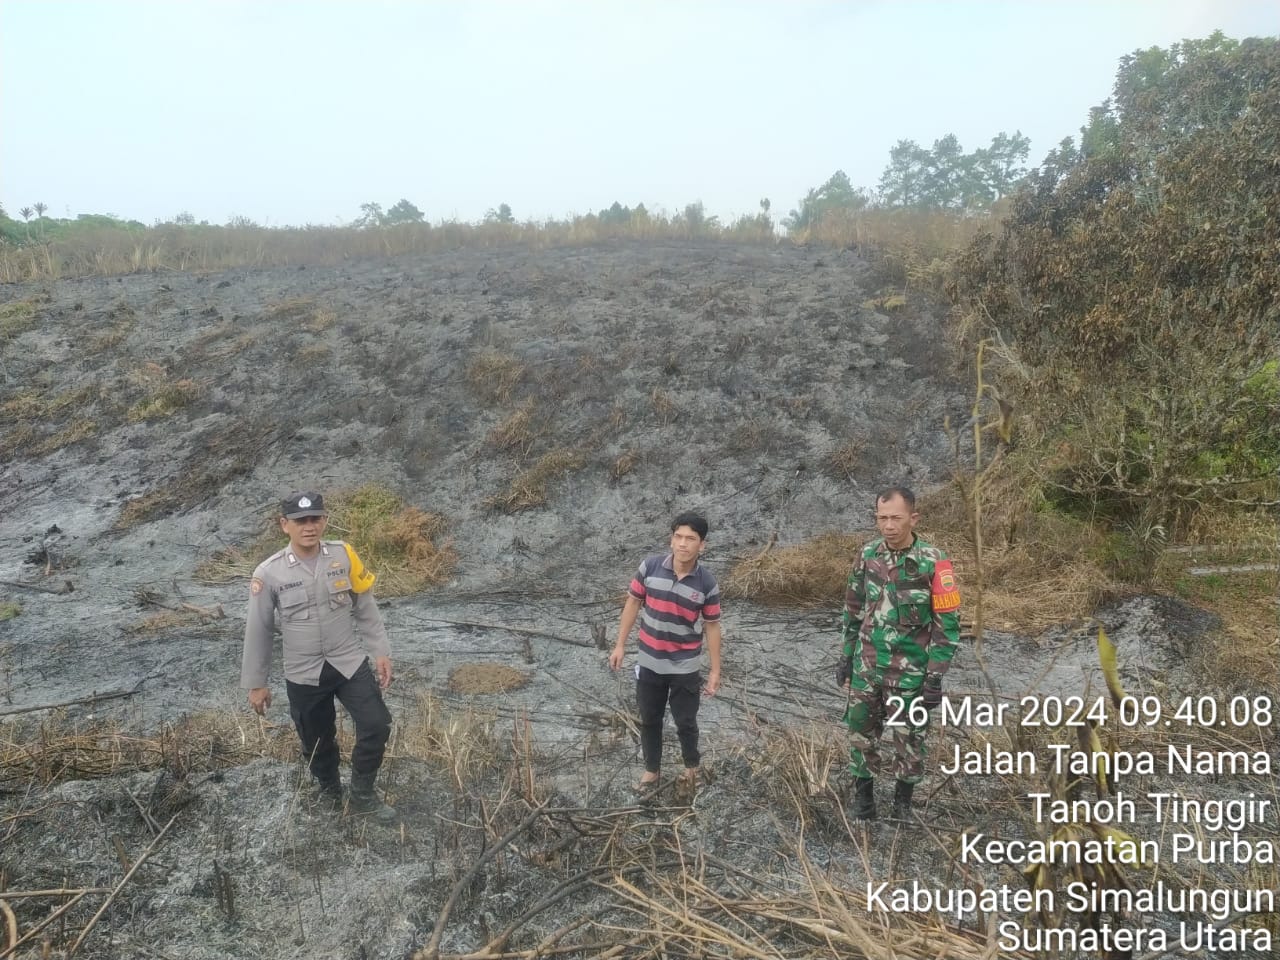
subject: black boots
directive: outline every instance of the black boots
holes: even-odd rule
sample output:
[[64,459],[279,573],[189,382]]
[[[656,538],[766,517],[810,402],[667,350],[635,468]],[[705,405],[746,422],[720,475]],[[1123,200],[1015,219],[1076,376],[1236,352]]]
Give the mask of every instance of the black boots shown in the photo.
[[343,809],[344,798],[342,786],[339,780],[332,781],[316,781],[314,796],[316,804],[334,812],[339,812]]
[[[856,778],[854,799],[851,811],[851,819],[858,821],[872,821],[877,817],[874,795],[874,779],[868,778]],[[912,798],[915,784],[897,780],[895,784],[891,816],[894,821],[909,821],[912,817]]]
[[855,779],[855,794],[851,813],[852,819],[859,821],[868,821],[876,819],[876,810],[874,796],[874,780],[869,777]]
[[899,821],[907,821],[911,819],[912,799],[914,784],[898,780],[895,784],[892,812],[892,819]]
[[350,808],[353,813],[370,817],[380,823],[389,825],[395,823],[397,818],[396,811],[380,799],[374,789],[373,782],[377,774],[353,774],[350,791]]

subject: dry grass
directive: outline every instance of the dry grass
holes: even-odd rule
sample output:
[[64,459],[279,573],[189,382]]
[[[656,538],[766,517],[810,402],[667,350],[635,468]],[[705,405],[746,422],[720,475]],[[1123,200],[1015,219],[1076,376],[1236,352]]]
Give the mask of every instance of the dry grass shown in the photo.
[[756,417],[749,417],[741,422],[730,431],[724,442],[724,448],[727,453],[738,455],[757,454],[770,454],[776,452],[785,440],[785,433],[783,428],[773,420]]
[[524,457],[529,455],[537,438],[537,433],[534,428],[535,401],[531,398],[492,429],[485,440],[487,444],[500,450]]
[[[1029,633],[1088,615],[1101,600],[1120,591],[1097,561],[1103,537],[1089,526],[1046,510],[1036,511],[1026,484],[1011,472],[998,479],[989,478],[984,509],[984,618],[988,626]],[[801,544],[779,547],[773,542],[757,555],[741,561],[731,568],[725,582],[725,595],[770,604],[840,604],[848,575],[862,546],[877,534],[870,530],[855,534],[827,533]],[[975,550],[965,497],[953,485],[920,499],[921,522],[917,533],[952,557],[966,604],[961,613],[972,616],[970,590],[974,586]]]
[[22,606],[15,602],[0,602],[0,622],[16,618],[22,613]]
[[847,579],[866,536],[832,533],[823,534],[805,543],[780,548],[772,541],[758,554],[733,565],[726,578],[724,590],[726,597],[746,599],[765,604],[838,604],[843,598]]
[[837,446],[826,455],[823,460],[823,467],[826,473],[837,479],[844,480],[852,480],[856,470],[863,460],[865,449],[865,444],[858,440],[851,439]]
[[0,405],[0,414],[7,419],[32,419],[39,418],[45,415],[46,403],[38,392],[23,392]]
[[147,396],[133,404],[126,413],[126,419],[132,423],[163,419],[186,407],[203,394],[205,389],[204,384],[187,378],[174,381],[154,383],[150,386]]
[[117,529],[128,529],[145,522],[155,519],[176,508],[181,496],[175,485],[164,485],[158,489],[128,501],[123,505],[114,525]]
[[625,452],[616,459],[611,469],[611,479],[615,482],[632,473],[639,462],[641,456],[635,451],[630,450]]
[[303,321],[302,326],[308,326],[314,322],[319,312],[319,308],[315,300],[307,297],[294,297],[269,304],[264,311],[265,318],[272,321]]
[[[1121,588],[1106,573],[1100,559],[1104,536],[1086,523],[1053,512],[1037,502],[1039,486],[1014,468],[989,476],[984,485],[983,515],[984,619],[988,627],[1033,633],[1089,615],[1103,599],[1120,594]],[[954,484],[919,499],[920,535],[948,553],[954,563],[961,592],[967,599],[961,613],[971,617],[973,609],[968,596],[976,585],[973,529],[965,492]]]
[[[83,226],[38,246],[0,248],[0,282],[15,283],[80,276],[110,276],[158,270],[216,272],[242,267],[264,268],[338,264],[355,259],[420,255],[462,249],[511,248],[533,250],[601,243],[618,238],[641,240],[686,239],[692,235],[683,219],[652,214],[624,223],[602,222],[593,215],[546,223],[425,223],[374,229],[305,227],[265,228],[247,225],[214,227],[161,224],[142,232],[104,226]],[[777,244],[772,232],[706,228],[695,232],[705,242]]]
[[860,249],[873,263],[882,283],[906,290],[921,288],[939,291],[945,278],[947,257],[966,245],[982,230],[991,229],[1003,213],[1000,204],[985,216],[966,216],[936,211],[917,211],[901,209],[871,209],[854,212],[835,211],[810,229],[795,236],[794,241]]
[[256,338],[252,333],[246,332],[240,324],[230,320],[223,320],[209,327],[194,340],[191,347],[192,354],[206,361],[222,359],[242,353],[256,342]]
[[495,731],[496,721],[492,716],[469,708],[464,711],[455,711],[429,693],[419,694],[415,704],[397,724],[392,747],[393,755],[415,758],[447,770],[455,788],[462,790],[483,779],[501,765],[505,758],[503,746]]
[[[1202,510],[1192,521],[1185,544],[1164,551],[1156,564],[1153,582],[1184,600],[1215,613],[1223,622],[1215,643],[1198,644],[1194,653],[1203,671],[1223,687],[1236,687],[1243,678],[1274,672],[1277,653],[1274,626],[1280,613],[1280,545],[1276,538],[1274,518],[1269,511],[1233,511],[1219,508]],[[1271,624],[1270,643],[1260,642],[1259,621]]]
[[79,410],[88,407],[99,398],[99,388],[93,384],[78,388],[70,389],[49,397],[37,391],[26,391],[17,395],[0,405],[0,416],[12,420],[49,421],[57,418],[67,411],[73,409]]
[[339,491],[332,498],[326,536],[337,535],[351,544],[369,569],[377,575],[377,595],[388,597],[408,595],[447,581],[456,565],[457,557],[451,542],[443,538],[448,525],[442,516],[407,505],[391,491],[371,484],[352,491]]
[[313,333],[321,333],[331,328],[337,323],[338,317],[337,313],[330,309],[321,307],[316,310],[313,316],[304,323],[304,328]]
[[203,610],[194,608],[176,609],[164,609],[143,618],[130,626],[127,631],[132,634],[147,636],[204,624],[222,618],[223,614],[220,606],[211,610]]
[[302,347],[296,354],[297,358],[301,363],[314,366],[328,361],[331,356],[331,351],[328,345],[321,343],[313,343]]
[[196,445],[199,452],[183,463],[173,479],[159,485],[153,491],[125,503],[114,524],[116,529],[124,529],[205,503],[232,480],[245,474],[261,461],[263,454],[279,437],[279,427],[268,421],[254,423],[237,418],[201,435]]
[[8,340],[34,327],[38,321],[38,308],[45,298],[33,297],[0,305],[0,340]]
[[907,297],[901,293],[895,292],[886,294],[864,301],[861,306],[865,309],[887,313],[892,313],[903,309],[907,304]]
[[95,779],[148,770],[167,769],[179,777],[241,765],[263,755],[285,760],[297,757],[296,735],[289,723],[277,725],[258,722],[248,714],[205,713],[183,718],[152,736],[133,735],[109,720],[76,725],[56,717],[42,723],[0,727],[0,785],[48,785],[72,780]]
[[[367,567],[377,576],[375,595],[382,597],[404,596],[447,581],[452,574],[458,559],[451,542],[443,537],[448,526],[443,517],[405,504],[399,497],[384,488],[370,485],[353,490],[337,491],[326,499],[330,512],[325,539],[343,539],[351,544]],[[256,565],[286,544],[275,516],[264,519],[264,530],[250,545],[222,550],[196,567],[194,578],[207,583],[225,583],[249,578]]]
[[513,478],[507,490],[486,499],[482,504],[486,510],[513,513],[545,505],[547,501],[549,485],[556,480],[582,467],[586,460],[582,455],[574,451],[559,448],[544,455],[531,467]]
[[650,395],[650,406],[659,424],[665,426],[671,424],[679,415],[680,411],[678,406],[670,394],[655,386]]
[[776,803],[789,804],[797,801],[818,802],[817,798],[830,799],[835,789],[836,777],[849,763],[848,738],[843,728],[833,725],[806,729],[786,728],[770,731],[758,750],[749,756],[754,777],[767,786],[771,800]]
[[0,454],[6,459],[10,459],[16,456],[19,452],[33,449],[39,440],[38,432],[31,423],[22,423],[8,430],[0,440]]
[[136,313],[127,302],[121,301],[114,305],[108,315],[109,325],[88,340],[89,353],[99,354],[114,351],[122,345],[136,326]]
[[503,664],[487,663],[466,663],[459,665],[452,670],[449,677],[449,689],[454,693],[466,695],[477,695],[503,693],[523,687],[530,681],[529,675]]
[[[286,714],[280,723],[260,719],[249,712],[247,705],[241,710],[199,712],[164,725],[157,733],[143,735],[131,732],[114,719],[72,721],[57,713],[42,721],[31,720],[0,725],[0,789],[49,785],[73,780],[94,779],[162,769],[178,778],[241,766],[261,756],[291,763],[299,758],[297,735]],[[456,773],[461,787],[468,787],[510,759],[511,748],[496,736],[493,717],[469,707],[458,711],[426,692],[398,714],[387,756],[422,760]],[[353,744],[352,732],[344,712],[339,711],[339,745],[345,755]]]
[[97,435],[98,425],[95,421],[88,418],[77,418],[69,423],[66,427],[50,436],[46,437],[34,446],[33,453],[38,456],[46,455],[91,438]]
[[494,350],[483,350],[467,363],[466,374],[467,382],[479,398],[489,404],[504,404],[510,401],[513,391],[524,376],[525,366],[516,356]]

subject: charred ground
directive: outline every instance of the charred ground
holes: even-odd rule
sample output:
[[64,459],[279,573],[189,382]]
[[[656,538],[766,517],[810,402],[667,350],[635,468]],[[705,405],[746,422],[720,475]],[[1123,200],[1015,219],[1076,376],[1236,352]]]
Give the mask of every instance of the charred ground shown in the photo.
[[[317,267],[75,280],[1,290],[0,579],[17,615],[0,622],[0,713],[6,742],[45,746],[9,752],[0,780],[0,867],[7,890],[94,889],[47,930],[55,951],[68,949],[107,894],[173,816],[173,824],[78,950],[81,956],[401,958],[430,945],[485,956],[532,956],[536,947],[589,956],[718,956],[733,946],[746,956],[923,955],[922,936],[958,956],[983,955],[986,934],[922,919],[868,920],[857,894],[871,877],[935,876],[948,869],[959,830],[1027,831],[1008,783],[931,781],[919,843],[882,824],[865,838],[841,817],[839,702],[830,682],[839,596],[814,609],[764,608],[742,597],[727,604],[725,690],[702,711],[711,782],[690,806],[674,795],[641,809],[627,790],[637,761],[627,677],[609,674],[598,644],[615,629],[619,598],[636,561],[664,544],[671,514],[700,508],[712,521],[709,561],[724,578],[737,561],[828,533],[864,530],[874,489],[892,482],[940,489],[956,464],[951,422],[967,417],[966,389],[936,316],[880,294],[872,267],[850,252],[783,246],[625,242],[546,251],[479,250]],[[456,556],[443,584],[384,603],[400,678],[390,700],[398,721],[386,782],[405,824],[393,832],[312,811],[299,787],[288,718],[280,707],[261,726],[244,711],[237,685],[245,579],[234,558],[252,553],[280,496],[300,486],[347,492],[372,485],[433,517],[436,544]],[[1178,608],[1137,599],[1105,611],[1131,684],[1181,688],[1181,648],[1215,629]],[[1006,696],[1034,688],[1081,694],[1093,643],[1066,626],[1037,637],[988,636],[984,655]],[[16,929],[27,934],[64,898],[14,900]],[[967,649],[950,683],[955,693],[988,689]],[[106,692],[120,697],[33,712]],[[41,955],[37,934],[16,955]]]

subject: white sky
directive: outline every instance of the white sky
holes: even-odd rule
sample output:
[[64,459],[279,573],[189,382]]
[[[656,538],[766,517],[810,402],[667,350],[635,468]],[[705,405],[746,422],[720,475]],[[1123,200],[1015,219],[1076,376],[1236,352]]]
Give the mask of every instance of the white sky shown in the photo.
[[39,200],[56,216],[105,212],[149,222],[185,211],[218,224],[237,214],[271,225],[350,222],[363,202],[411,199],[430,219],[475,219],[505,201],[520,220],[585,213],[618,201],[672,212],[697,199],[722,219],[753,212],[766,195],[779,218],[839,168],[857,185],[874,186],[898,138],[929,145],[951,131],[971,151],[1002,130],[1030,135],[1032,166],[1064,136],[1073,135],[1110,90],[1121,55],[1222,29],[1232,37],[1280,34],[1280,2],[1273,0],[1024,0],[1020,2],[808,2],[804,0],[413,2],[294,0],[0,0],[0,199],[10,216]]

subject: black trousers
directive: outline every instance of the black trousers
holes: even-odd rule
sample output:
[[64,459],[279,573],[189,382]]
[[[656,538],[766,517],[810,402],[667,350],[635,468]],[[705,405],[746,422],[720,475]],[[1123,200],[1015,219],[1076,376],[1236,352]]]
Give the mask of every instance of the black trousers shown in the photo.
[[291,714],[301,742],[303,754],[315,779],[329,785],[339,782],[339,755],[336,737],[336,720],[335,697],[341,702],[353,720],[356,738],[351,757],[353,779],[359,777],[372,778],[380,768],[390,732],[391,718],[367,658],[349,680],[328,662],[323,665],[317,687],[285,681]]
[[662,741],[664,715],[668,702],[676,726],[684,763],[688,769],[700,766],[699,737],[697,714],[701,697],[701,672],[673,675],[659,674],[644,667],[639,667],[637,682],[637,704],[640,721],[641,746],[646,771],[655,773],[660,770],[663,746]]

